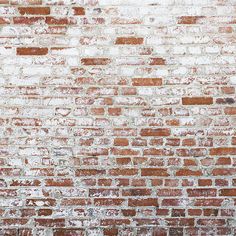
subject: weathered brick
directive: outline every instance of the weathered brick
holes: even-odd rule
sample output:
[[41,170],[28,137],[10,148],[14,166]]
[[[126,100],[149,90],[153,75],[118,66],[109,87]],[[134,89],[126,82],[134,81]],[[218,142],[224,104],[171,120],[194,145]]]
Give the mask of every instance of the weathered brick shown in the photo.
[[144,176],[169,176],[168,171],[167,173],[167,169],[157,168],[144,168],[142,169],[141,170],[141,175]]
[[23,25],[32,25],[37,23],[42,22],[46,19],[45,18],[40,16],[28,17],[21,16],[17,17],[13,17],[13,22],[14,24]]
[[230,188],[232,189],[221,189],[220,192],[220,196],[236,196],[236,189],[234,188]]
[[162,58],[151,58],[149,63],[151,66],[154,65],[165,65],[166,64],[166,60]]
[[210,151],[210,155],[236,155],[236,148],[232,147],[221,147],[219,148],[211,148]]
[[65,17],[59,17],[47,16],[45,20],[45,23],[49,25],[71,25],[76,24],[76,20],[75,18]]
[[157,128],[153,129],[148,128],[144,129],[141,129],[140,134],[142,136],[169,136],[170,134],[170,129],[164,128]]
[[216,191],[217,193],[216,189],[213,189],[207,188],[205,189],[187,189],[188,196],[191,197],[199,197],[203,196],[208,197],[212,197],[216,196]]
[[49,15],[50,13],[50,8],[48,7],[19,7],[18,9],[20,14],[23,15]]
[[185,169],[181,169],[177,171],[176,172],[176,176],[200,176],[202,175],[202,171],[200,170],[195,170]]
[[153,198],[145,198],[143,199],[128,199],[128,205],[132,207],[139,206],[156,206],[156,207],[158,206],[158,202],[157,199]]
[[82,58],[81,61],[82,64],[87,66],[92,65],[106,65],[110,63],[112,61],[108,58]]
[[64,227],[65,225],[65,220],[63,219],[45,219],[41,218],[43,219],[35,219],[35,221],[36,225],[40,227],[40,226],[49,227]]
[[73,180],[71,179],[57,179],[59,180],[55,179],[46,179],[45,182],[45,186],[49,186],[60,187],[73,186],[74,184],[73,185]]
[[180,18],[179,16],[178,23],[179,24],[197,24],[199,19],[204,18],[201,16],[181,16]]
[[74,15],[85,15],[85,9],[82,7],[73,7]]

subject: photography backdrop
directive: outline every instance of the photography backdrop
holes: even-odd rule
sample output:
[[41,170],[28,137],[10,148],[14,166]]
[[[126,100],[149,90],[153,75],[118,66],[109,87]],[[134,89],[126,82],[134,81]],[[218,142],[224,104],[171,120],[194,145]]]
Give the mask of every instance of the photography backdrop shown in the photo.
[[235,99],[236,71],[236,0],[0,0],[0,214],[1,236],[193,236],[235,235],[236,175],[236,112]]

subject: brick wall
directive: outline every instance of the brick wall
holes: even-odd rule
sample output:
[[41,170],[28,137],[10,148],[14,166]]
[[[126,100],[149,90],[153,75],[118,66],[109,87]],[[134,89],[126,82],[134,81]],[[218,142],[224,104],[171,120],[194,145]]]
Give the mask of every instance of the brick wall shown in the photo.
[[1,236],[117,236],[198,236],[235,235],[236,175],[236,108],[235,103],[236,67],[236,0],[231,0],[0,0],[0,175],[0,196]]

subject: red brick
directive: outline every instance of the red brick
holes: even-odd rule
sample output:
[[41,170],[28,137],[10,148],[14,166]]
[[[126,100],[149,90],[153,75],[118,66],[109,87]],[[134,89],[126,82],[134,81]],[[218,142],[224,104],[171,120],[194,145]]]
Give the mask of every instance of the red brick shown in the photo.
[[64,187],[73,186],[74,184],[72,179],[57,179],[59,180],[55,179],[46,179],[45,182],[45,186]]
[[168,227],[169,226],[194,226],[194,219],[192,218],[168,218],[169,219],[166,219]]
[[202,171],[200,170],[195,170],[185,169],[181,169],[176,172],[176,176],[200,176],[202,175]]
[[65,219],[48,219],[44,218],[46,219],[40,218],[42,219],[35,219],[35,223],[37,227],[43,226],[48,227],[64,227],[65,225]]
[[28,48],[17,48],[17,55],[47,55],[48,53],[48,48],[42,48],[30,47]]
[[17,168],[0,168],[0,175],[5,176],[19,176],[21,171],[21,169]]
[[169,199],[167,198],[166,200],[166,198],[162,200],[162,206],[181,206],[181,200],[175,198]]
[[176,196],[182,196],[182,191],[179,189],[160,189],[158,190],[157,191],[157,196],[164,197],[174,196],[172,197]]
[[139,155],[139,151],[127,148],[125,149],[116,148],[112,148],[111,151],[111,152],[113,155],[122,156],[134,156]]
[[82,64],[87,66],[92,65],[106,65],[110,64],[111,60],[108,58],[82,58],[81,61]]
[[65,17],[57,17],[47,16],[45,20],[46,24],[51,25],[71,25],[76,24],[76,22],[75,18]]
[[232,33],[233,32],[233,28],[229,26],[230,27],[219,27],[219,32],[222,33]]
[[236,173],[236,168],[216,168],[212,170],[212,175],[215,176],[222,176],[235,175]]
[[62,206],[76,206],[80,205],[82,206],[91,204],[91,200],[90,199],[82,198],[67,198],[69,199],[64,198],[61,203]]
[[85,15],[85,9],[82,7],[73,7],[74,15]]
[[199,219],[198,221],[197,219],[197,224],[200,225],[207,225],[211,224],[211,226],[215,226],[213,225],[220,227],[218,226],[222,226],[226,224],[226,223],[225,219]]
[[31,17],[27,17],[21,16],[19,17],[13,17],[13,20],[14,24],[32,25],[37,23],[40,22],[44,22],[45,20],[45,18],[40,16]]
[[122,111],[121,108],[108,108],[108,111],[109,115],[114,116],[120,116]]
[[117,236],[118,234],[118,229],[116,228],[106,228],[103,230],[104,236]]
[[236,108],[234,107],[227,107],[224,109],[224,113],[227,115],[236,115]]
[[166,60],[162,58],[151,58],[149,64],[152,65],[165,65],[166,64]]
[[218,159],[216,163],[216,165],[230,165],[231,163],[231,159],[226,157],[222,157]]
[[220,194],[218,195],[223,196],[233,196],[231,197],[236,196],[236,189],[234,188],[230,188],[232,189],[222,189],[220,190]]
[[206,188],[206,189],[204,188],[200,188],[202,189],[187,189],[188,196],[191,197],[212,197],[216,196],[216,194],[217,190],[215,189]]
[[125,158],[116,158],[116,163],[119,165],[126,165],[130,163],[131,163],[131,158],[127,157],[123,157]]
[[112,182],[112,180],[110,179],[98,179],[98,185],[101,186],[111,186]]
[[117,146],[128,146],[129,144],[129,143],[128,139],[124,138],[117,138],[115,139],[114,140],[114,145]]
[[94,201],[95,206],[118,206],[123,205],[121,204],[125,201],[124,199],[114,198],[115,199],[111,198],[95,198]]
[[210,179],[199,179],[198,182],[199,186],[211,186],[212,184],[212,180]]
[[93,169],[79,169],[77,170],[76,171],[76,176],[87,176],[102,175],[106,173],[106,172],[105,170]]
[[183,97],[182,100],[182,104],[185,105],[209,105],[213,104],[213,98],[211,97]]
[[55,228],[57,229],[53,229],[53,236],[71,236],[76,235],[81,236],[85,236],[85,230],[83,229],[67,228]]
[[188,215],[191,216],[200,216],[202,214],[202,210],[200,209],[188,209]]
[[164,128],[160,128],[152,129],[146,128],[148,129],[141,129],[140,134],[142,136],[170,136],[170,129]]
[[109,170],[109,174],[114,176],[118,176],[120,175],[127,176],[125,175],[129,176],[132,176],[137,174],[138,172],[138,170],[133,168],[127,169],[128,168],[123,168],[121,169],[113,169]]
[[23,15],[49,15],[50,13],[50,8],[48,7],[19,7],[18,9],[20,14]]
[[222,147],[218,148],[214,148],[210,149],[210,155],[236,155],[236,147]]
[[52,215],[52,209],[39,209],[38,212],[38,216],[48,216]]
[[127,37],[118,37],[116,40],[115,44],[118,44],[123,45],[121,44],[136,45],[143,44],[143,38]]
[[155,198],[147,198],[143,199],[128,199],[128,206],[134,207],[137,206],[156,206],[157,208],[158,204],[158,200]]
[[8,18],[0,17],[0,25],[10,24],[10,19]]
[[89,197],[118,197],[119,195],[119,189],[105,189],[101,188],[99,189],[89,189]]
[[179,24],[197,24],[199,19],[204,18],[201,16],[181,16],[180,18],[179,16],[178,23]]
[[133,78],[132,81],[132,85],[135,86],[161,86],[162,84],[162,79],[160,78]]
[[169,176],[168,171],[167,173],[167,169],[157,168],[142,168],[141,171],[141,176]]
[[130,224],[130,220],[128,219],[102,219],[101,222],[101,226],[108,226],[112,225],[110,226],[119,225],[128,225]]
[[136,215],[136,211],[132,209],[123,209],[122,212],[123,215],[129,217],[135,216]]
[[135,188],[133,189],[127,189],[122,191],[122,196],[146,196],[151,195],[151,190],[149,189],[145,189]]
[[10,186],[39,186],[41,185],[41,181],[36,179],[32,179],[34,180],[12,180],[12,183],[11,181]]
[[16,219],[3,219],[3,222],[2,223],[6,226],[22,225],[20,226],[25,225],[28,223],[29,219],[21,219],[23,218],[19,219],[15,218]]

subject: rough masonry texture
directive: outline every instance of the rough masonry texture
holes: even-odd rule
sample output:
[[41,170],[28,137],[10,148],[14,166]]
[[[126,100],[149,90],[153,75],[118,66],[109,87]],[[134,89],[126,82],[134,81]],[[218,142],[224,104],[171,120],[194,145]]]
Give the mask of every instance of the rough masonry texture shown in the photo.
[[235,104],[236,68],[236,0],[0,0],[0,216],[0,236],[193,236],[236,235],[236,108]]

